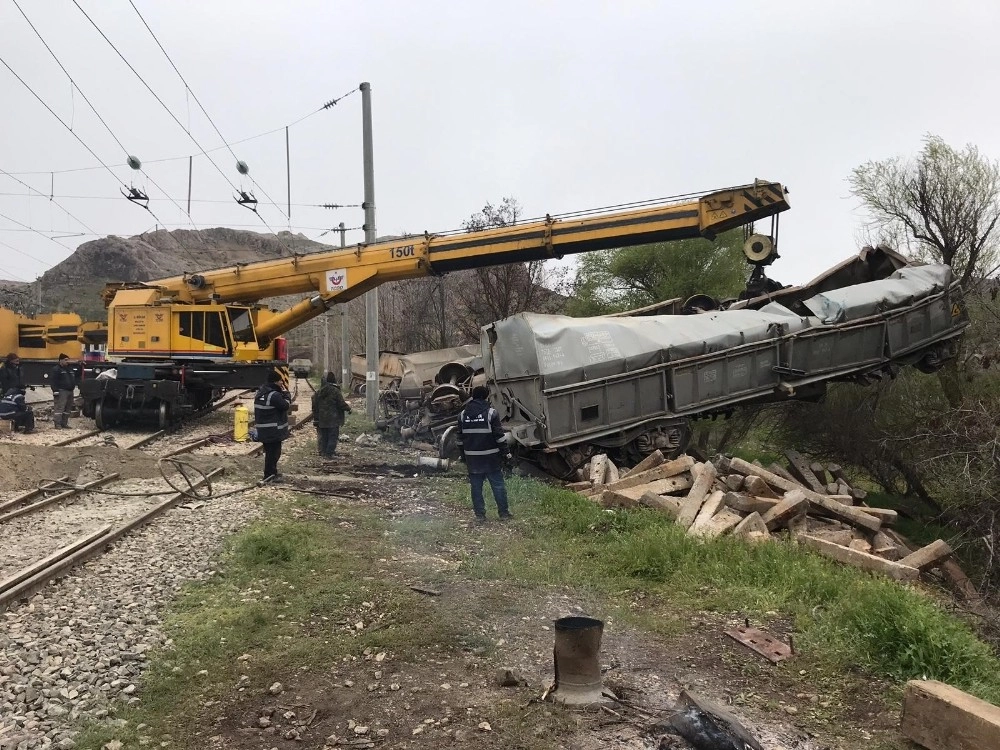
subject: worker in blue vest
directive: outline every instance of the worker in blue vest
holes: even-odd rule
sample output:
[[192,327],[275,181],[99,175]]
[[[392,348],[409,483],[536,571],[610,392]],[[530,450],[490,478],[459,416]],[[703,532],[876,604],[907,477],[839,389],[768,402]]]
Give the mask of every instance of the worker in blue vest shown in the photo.
[[277,371],[271,370],[268,375],[267,381],[257,392],[254,399],[255,427],[258,441],[262,443],[265,457],[264,470],[264,481],[269,482],[281,481],[277,468],[283,442],[289,435],[288,419],[287,415],[291,404],[291,396],[283,386],[282,378]]
[[483,492],[484,481],[488,480],[497,506],[500,520],[512,519],[508,506],[508,501],[503,471],[503,462],[512,460],[506,434],[502,428],[498,412],[489,404],[489,389],[484,386],[476,386],[472,392],[472,398],[466,405],[459,416],[457,442],[462,458],[468,467],[473,507],[477,523],[486,521],[486,513]]
[[12,431],[16,432],[19,428],[23,429],[25,435],[34,432],[35,422],[33,411],[26,401],[24,388],[12,388],[7,391],[0,401],[0,420],[10,420],[12,424]]

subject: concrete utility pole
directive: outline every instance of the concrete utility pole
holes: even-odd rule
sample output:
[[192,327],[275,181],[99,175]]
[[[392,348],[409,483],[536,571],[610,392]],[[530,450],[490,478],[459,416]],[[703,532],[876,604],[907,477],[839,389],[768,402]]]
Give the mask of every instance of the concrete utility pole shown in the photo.
[[[341,321],[341,359],[342,377],[341,384],[346,393],[351,381],[351,363],[349,317],[347,302],[339,306]],[[344,222],[340,222],[339,226],[341,246],[342,248],[346,247],[346,231]]]
[[[375,211],[371,89],[369,82],[362,82],[360,86],[362,97],[363,139],[363,168],[364,188],[365,244],[372,244],[377,240]],[[378,328],[379,322],[379,302],[377,287],[365,294],[366,324],[366,409],[369,419],[375,420],[377,409],[379,384],[378,375],[379,344]]]

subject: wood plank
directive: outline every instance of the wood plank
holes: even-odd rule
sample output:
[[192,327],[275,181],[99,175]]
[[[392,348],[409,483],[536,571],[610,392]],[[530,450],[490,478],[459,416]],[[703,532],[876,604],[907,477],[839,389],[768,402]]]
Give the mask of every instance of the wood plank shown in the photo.
[[867,540],[861,539],[852,539],[848,547],[854,550],[866,553],[872,553],[872,545]]
[[824,482],[822,484],[812,471],[808,460],[798,452],[793,450],[786,450],[785,455],[789,463],[789,469],[791,474],[809,489],[818,494],[825,494]]
[[760,476],[754,475],[747,475],[743,482],[743,487],[749,494],[757,497],[779,499],[781,496],[770,487]]
[[854,539],[852,530],[817,530],[806,532],[811,536],[836,544],[840,546],[849,547]]
[[877,508],[873,508],[865,506],[860,506],[858,509],[869,515],[879,518],[883,525],[893,525],[897,521],[898,515],[897,511],[891,509]]
[[724,500],[725,492],[718,490],[713,492],[703,504],[694,520],[688,530],[688,534],[696,534],[707,525],[715,515],[724,505]]
[[788,521],[808,508],[809,504],[802,490],[795,490],[787,493],[779,503],[762,515],[762,519],[769,530],[773,531],[784,526]]
[[681,504],[679,499],[667,496],[661,496],[651,492],[645,492],[638,500],[638,504],[648,508],[654,509],[664,513],[674,520],[679,513]]
[[843,481],[839,481],[837,484],[837,490],[829,494],[835,494],[851,496],[853,501],[852,487]]
[[783,467],[776,463],[772,463],[766,468],[772,473],[794,483],[799,484],[797,480]]
[[641,485],[658,480],[670,478],[681,474],[693,467],[695,461],[689,456],[682,456],[678,458],[642,472],[638,472],[622,478],[618,481],[607,485],[607,489],[620,490]]
[[620,494],[637,500],[648,491],[658,495],[663,495],[683,491],[692,487],[692,480],[685,475],[654,481],[633,487],[612,490]]
[[733,535],[750,539],[752,534],[756,534],[767,539],[770,535],[760,513],[754,512],[746,516],[733,530]]
[[607,458],[606,454],[597,454],[591,457],[589,479],[594,486],[605,484]]
[[857,487],[853,487],[849,493],[853,499],[859,502],[864,501],[867,497],[867,492],[863,489]]
[[746,514],[756,512],[761,513],[765,513],[779,503],[781,500],[749,496],[734,492],[730,492],[725,495],[726,505],[738,512]]
[[826,469],[833,478],[835,480],[849,485],[851,484],[849,480],[848,481],[842,467],[838,464],[832,463],[827,465]]
[[766,470],[755,467],[740,459],[734,458],[731,463],[734,470],[745,474],[757,473],[767,482],[773,486],[788,491],[799,489],[804,492],[806,497],[814,507],[823,509],[835,517],[855,526],[860,526],[874,532],[881,528],[881,521],[873,516],[867,515],[858,508],[843,505],[833,498],[803,489],[798,483],[783,478]]
[[975,586],[967,576],[959,564],[953,558],[945,561],[941,566],[941,571],[963,598],[970,603],[978,605],[982,602],[981,596]]
[[910,554],[899,560],[899,564],[908,565],[917,568],[923,572],[932,568],[939,566],[941,562],[950,557],[952,553],[952,548],[944,541],[939,539]]
[[693,523],[707,497],[716,476],[716,469],[713,464],[707,463],[702,466],[693,483],[687,496],[682,503],[680,512],[677,519],[677,523],[687,530]]
[[874,572],[880,573],[897,580],[916,580],[919,576],[919,569],[907,566],[869,554],[838,545],[808,534],[799,535],[798,539],[812,549],[836,561]]
[[830,483],[830,480],[827,476],[826,470],[823,464],[818,462],[812,462],[809,467],[816,479],[824,486]]
[[605,484],[612,484],[620,479],[620,471],[616,464],[608,457],[606,464]]
[[645,471],[656,467],[665,462],[665,458],[661,450],[658,449],[644,458],[635,466],[620,473],[622,479],[634,474],[639,474]]
[[937,681],[911,680],[905,687],[900,731],[907,737],[928,750],[986,750],[1000,747],[1000,708],[949,685]]
[[794,516],[787,522],[786,526],[792,538],[794,539],[803,534],[808,533],[808,515],[806,510],[802,510],[798,514]]
[[906,554],[898,544],[890,537],[882,531],[877,531],[873,537],[872,542],[872,553],[894,561],[899,561]]
[[737,526],[744,520],[741,515],[727,508],[723,508],[711,518],[712,519],[697,531],[696,535],[706,538],[714,538],[723,535]]
[[726,487],[728,489],[734,492],[739,491],[743,484],[744,477],[739,474],[729,474],[724,478],[723,483]]
[[581,481],[569,483],[564,485],[564,489],[573,491],[577,491],[591,488],[592,486],[588,479],[588,481]]

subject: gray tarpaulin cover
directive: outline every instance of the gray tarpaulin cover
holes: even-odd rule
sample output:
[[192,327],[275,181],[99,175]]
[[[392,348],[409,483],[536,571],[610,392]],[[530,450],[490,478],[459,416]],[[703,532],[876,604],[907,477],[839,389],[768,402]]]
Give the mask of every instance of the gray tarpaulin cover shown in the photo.
[[807,309],[827,324],[840,323],[855,320],[907,305],[947,289],[951,282],[951,269],[948,265],[934,264],[930,265],[904,267],[885,279],[849,286],[819,294],[802,302]]
[[688,316],[652,316],[641,318],[577,318],[529,313],[519,314],[495,324],[497,339],[493,347],[495,374],[498,380],[539,375],[543,376],[545,389],[637,370],[649,366],[774,338],[809,327],[808,321],[773,303],[767,312],[742,310],[710,313]]
[[542,387],[547,389],[629,372],[656,364],[723,350],[743,344],[764,341],[830,323],[854,320],[943,291],[951,281],[948,266],[930,265],[900,269],[887,279],[834,290],[810,298],[804,305],[818,317],[801,317],[775,302],[758,310],[732,310],[685,316],[652,316],[640,318],[583,318],[525,313],[494,323],[495,333],[484,337],[484,344],[492,338],[493,373],[498,381],[542,375]]

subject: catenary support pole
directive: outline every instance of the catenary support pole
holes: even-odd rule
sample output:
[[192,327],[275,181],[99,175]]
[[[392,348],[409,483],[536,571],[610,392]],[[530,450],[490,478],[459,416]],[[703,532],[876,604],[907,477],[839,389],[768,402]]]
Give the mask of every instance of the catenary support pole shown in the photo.
[[[346,394],[350,386],[351,376],[350,329],[349,323],[350,319],[348,311],[348,303],[338,305],[341,321],[341,384]],[[346,247],[346,231],[344,222],[340,222],[339,227],[341,247]]]
[[[372,129],[371,90],[370,83],[364,81],[360,86],[362,97],[363,141],[363,158],[365,237],[365,244],[373,244],[377,239],[374,188],[373,140]],[[378,288],[365,293],[366,326],[366,411],[369,419],[375,420],[378,400],[379,306]]]

